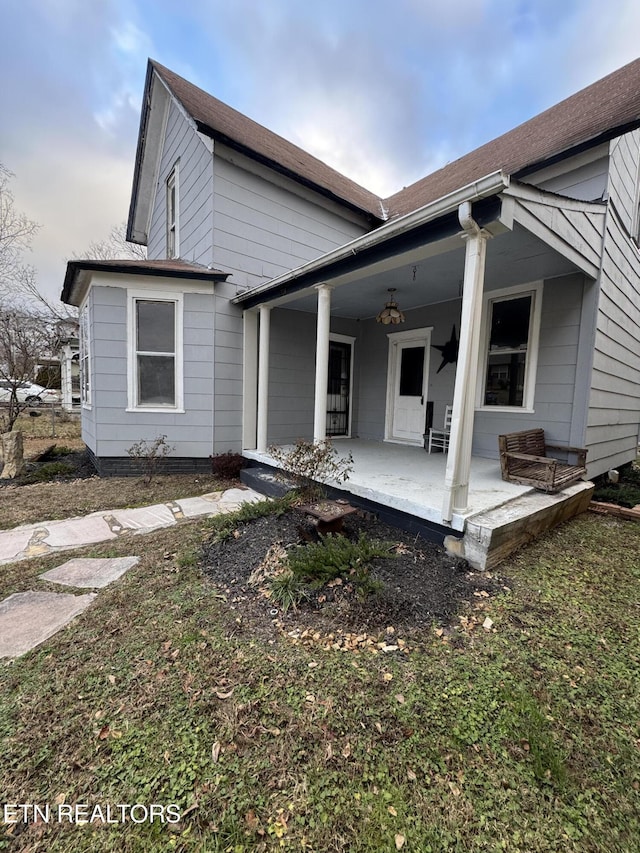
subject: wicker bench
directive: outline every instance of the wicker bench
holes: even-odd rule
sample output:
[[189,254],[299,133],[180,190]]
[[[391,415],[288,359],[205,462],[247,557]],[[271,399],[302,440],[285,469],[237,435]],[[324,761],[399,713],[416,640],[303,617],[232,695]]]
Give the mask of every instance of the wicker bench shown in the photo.
[[[586,475],[586,449],[545,443],[544,429],[537,428],[498,436],[503,480],[524,484],[549,493],[557,492]],[[548,450],[575,457],[575,464],[568,464],[549,455]]]

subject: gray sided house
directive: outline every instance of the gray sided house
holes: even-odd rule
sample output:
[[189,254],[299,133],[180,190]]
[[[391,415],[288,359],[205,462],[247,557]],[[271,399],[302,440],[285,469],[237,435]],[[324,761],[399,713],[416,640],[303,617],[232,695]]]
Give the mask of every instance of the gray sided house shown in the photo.
[[[338,449],[352,450],[356,464],[348,488],[354,496],[446,532],[492,537],[487,514],[518,501],[536,516],[530,489],[501,481],[497,435],[540,426],[551,443],[587,448],[588,475],[594,477],[636,458],[640,411],[640,60],[635,61],[509,132],[384,200],[156,63],[149,61],[127,237],[148,247],[149,262],[69,262],[62,298],[80,309],[83,434],[101,474],[127,471],[127,450],[135,441],[166,435],[175,469],[208,468],[210,454],[233,450],[258,463],[272,464],[269,446],[332,436]],[[442,428],[447,407],[453,412],[447,453],[427,454],[423,448],[430,427]],[[553,500],[564,500],[582,508],[589,487],[580,483]],[[403,322],[384,324],[376,319],[387,302],[397,303]]]

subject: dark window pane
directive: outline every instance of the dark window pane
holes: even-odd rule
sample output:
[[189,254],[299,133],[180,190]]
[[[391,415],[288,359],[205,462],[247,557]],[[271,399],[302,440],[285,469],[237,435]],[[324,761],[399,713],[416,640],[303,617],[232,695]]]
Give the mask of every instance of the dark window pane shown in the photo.
[[351,352],[351,345],[347,343],[330,341],[329,355],[327,397],[327,410],[326,431],[328,436],[337,436],[346,435],[348,431]]
[[348,389],[350,378],[349,374],[350,370],[350,344],[334,342],[330,342],[328,374],[328,394],[339,394]]
[[400,385],[399,392],[400,396],[421,396],[423,393],[423,382],[424,358],[425,348],[422,346],[418,347],[408,347],[402,349],[400,375]]
[[531,306],[532,298],[530,294],[523,297],[493,302],[492,309],[490,344],[490,350],[501,348],[508,348],[513,349],[526,348],[528,341]]
[[137,350],[144,352],[175,352],[174,302],[137,300],[136,304],[137,318]]
[[175,359],[171,356],[152,356],[140,355],[138,359],[138,405],[175,405]]
[[524,401],[524,382],[526,358],[526,351],[514,353],[490,353],[488,359],[484,405],[507,406],[522,406]]

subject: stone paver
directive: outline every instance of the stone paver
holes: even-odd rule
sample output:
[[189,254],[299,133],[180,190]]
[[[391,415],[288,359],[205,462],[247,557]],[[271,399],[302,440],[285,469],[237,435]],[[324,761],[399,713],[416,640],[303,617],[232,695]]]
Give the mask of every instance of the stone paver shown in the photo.
[[218,501],[221,512],[230,512],[235,510],[245,503],[252,503],[265,500],[264,496],[250,489],[231,488],[225,491]]
[[92,514],[83,518],[78,518],[44,523],[38,526],[46,529],[49,533],[43,538],[43,542],[53,548],[75,547],[87,544],[92,544],[116,538],[116,534],[111,531],[108,524],[101,515]]
[[214,494],[177,500],[176,503],[184,517],[191,518],[208,514],[216,514],[220,512],[220,493],[212,493]]
[[20,656],[49,638],[90,605],[97,595],[93,593],[76,596],[72,594],[28,591],[21,593],[15,593],[0,603],[0,658],[12,658]]
[[22,553],[26,549],[30,542],[34,532],[34,526],[22,527],[11,530],[3,531],[0,536],[0,562],[8,562],[14,559],[16,555]]
[[68,586],[93,589],[103,588],[120,577],[129,569],[138,563],[140,558],[136,556],[117,558],[78,558],[70,560],[60,566],[40,575],[40,579]]
[[173,525],[177,522],[174,514],[169,507],[162,504],[138,508],[113,511],[111,514],[115,521],[125,529],[140,531],[147,530],[153,530]]

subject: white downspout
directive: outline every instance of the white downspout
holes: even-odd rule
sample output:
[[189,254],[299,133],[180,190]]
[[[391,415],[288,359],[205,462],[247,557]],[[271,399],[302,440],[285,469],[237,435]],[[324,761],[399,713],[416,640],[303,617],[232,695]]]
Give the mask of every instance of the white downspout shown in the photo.
[[267,452],[268,400],[269,368],[270,333],[270,307],[262,304],[259,309],[259,346],[258,379],[257,424],[257,445],[256,449],[260,452]]
[[314,442],[318,443],[326,440],[326,423],[328,375],[328,368],[330,332],[331,286],[324,284],[316,286],[318,295],[315,379],[314,424]]
[[451,430],[445,478],[445,495],[442,514],[443,521],[450,522],[455,512],[461,513],[467,511],[475,405],[476,385],[479,356],[479,345],[486,252],[486,243],[490,235],[478,226],[472,216],[471,202],[467,201],[459,205],[458,214],[466,242],[459,348],[454,391]]

